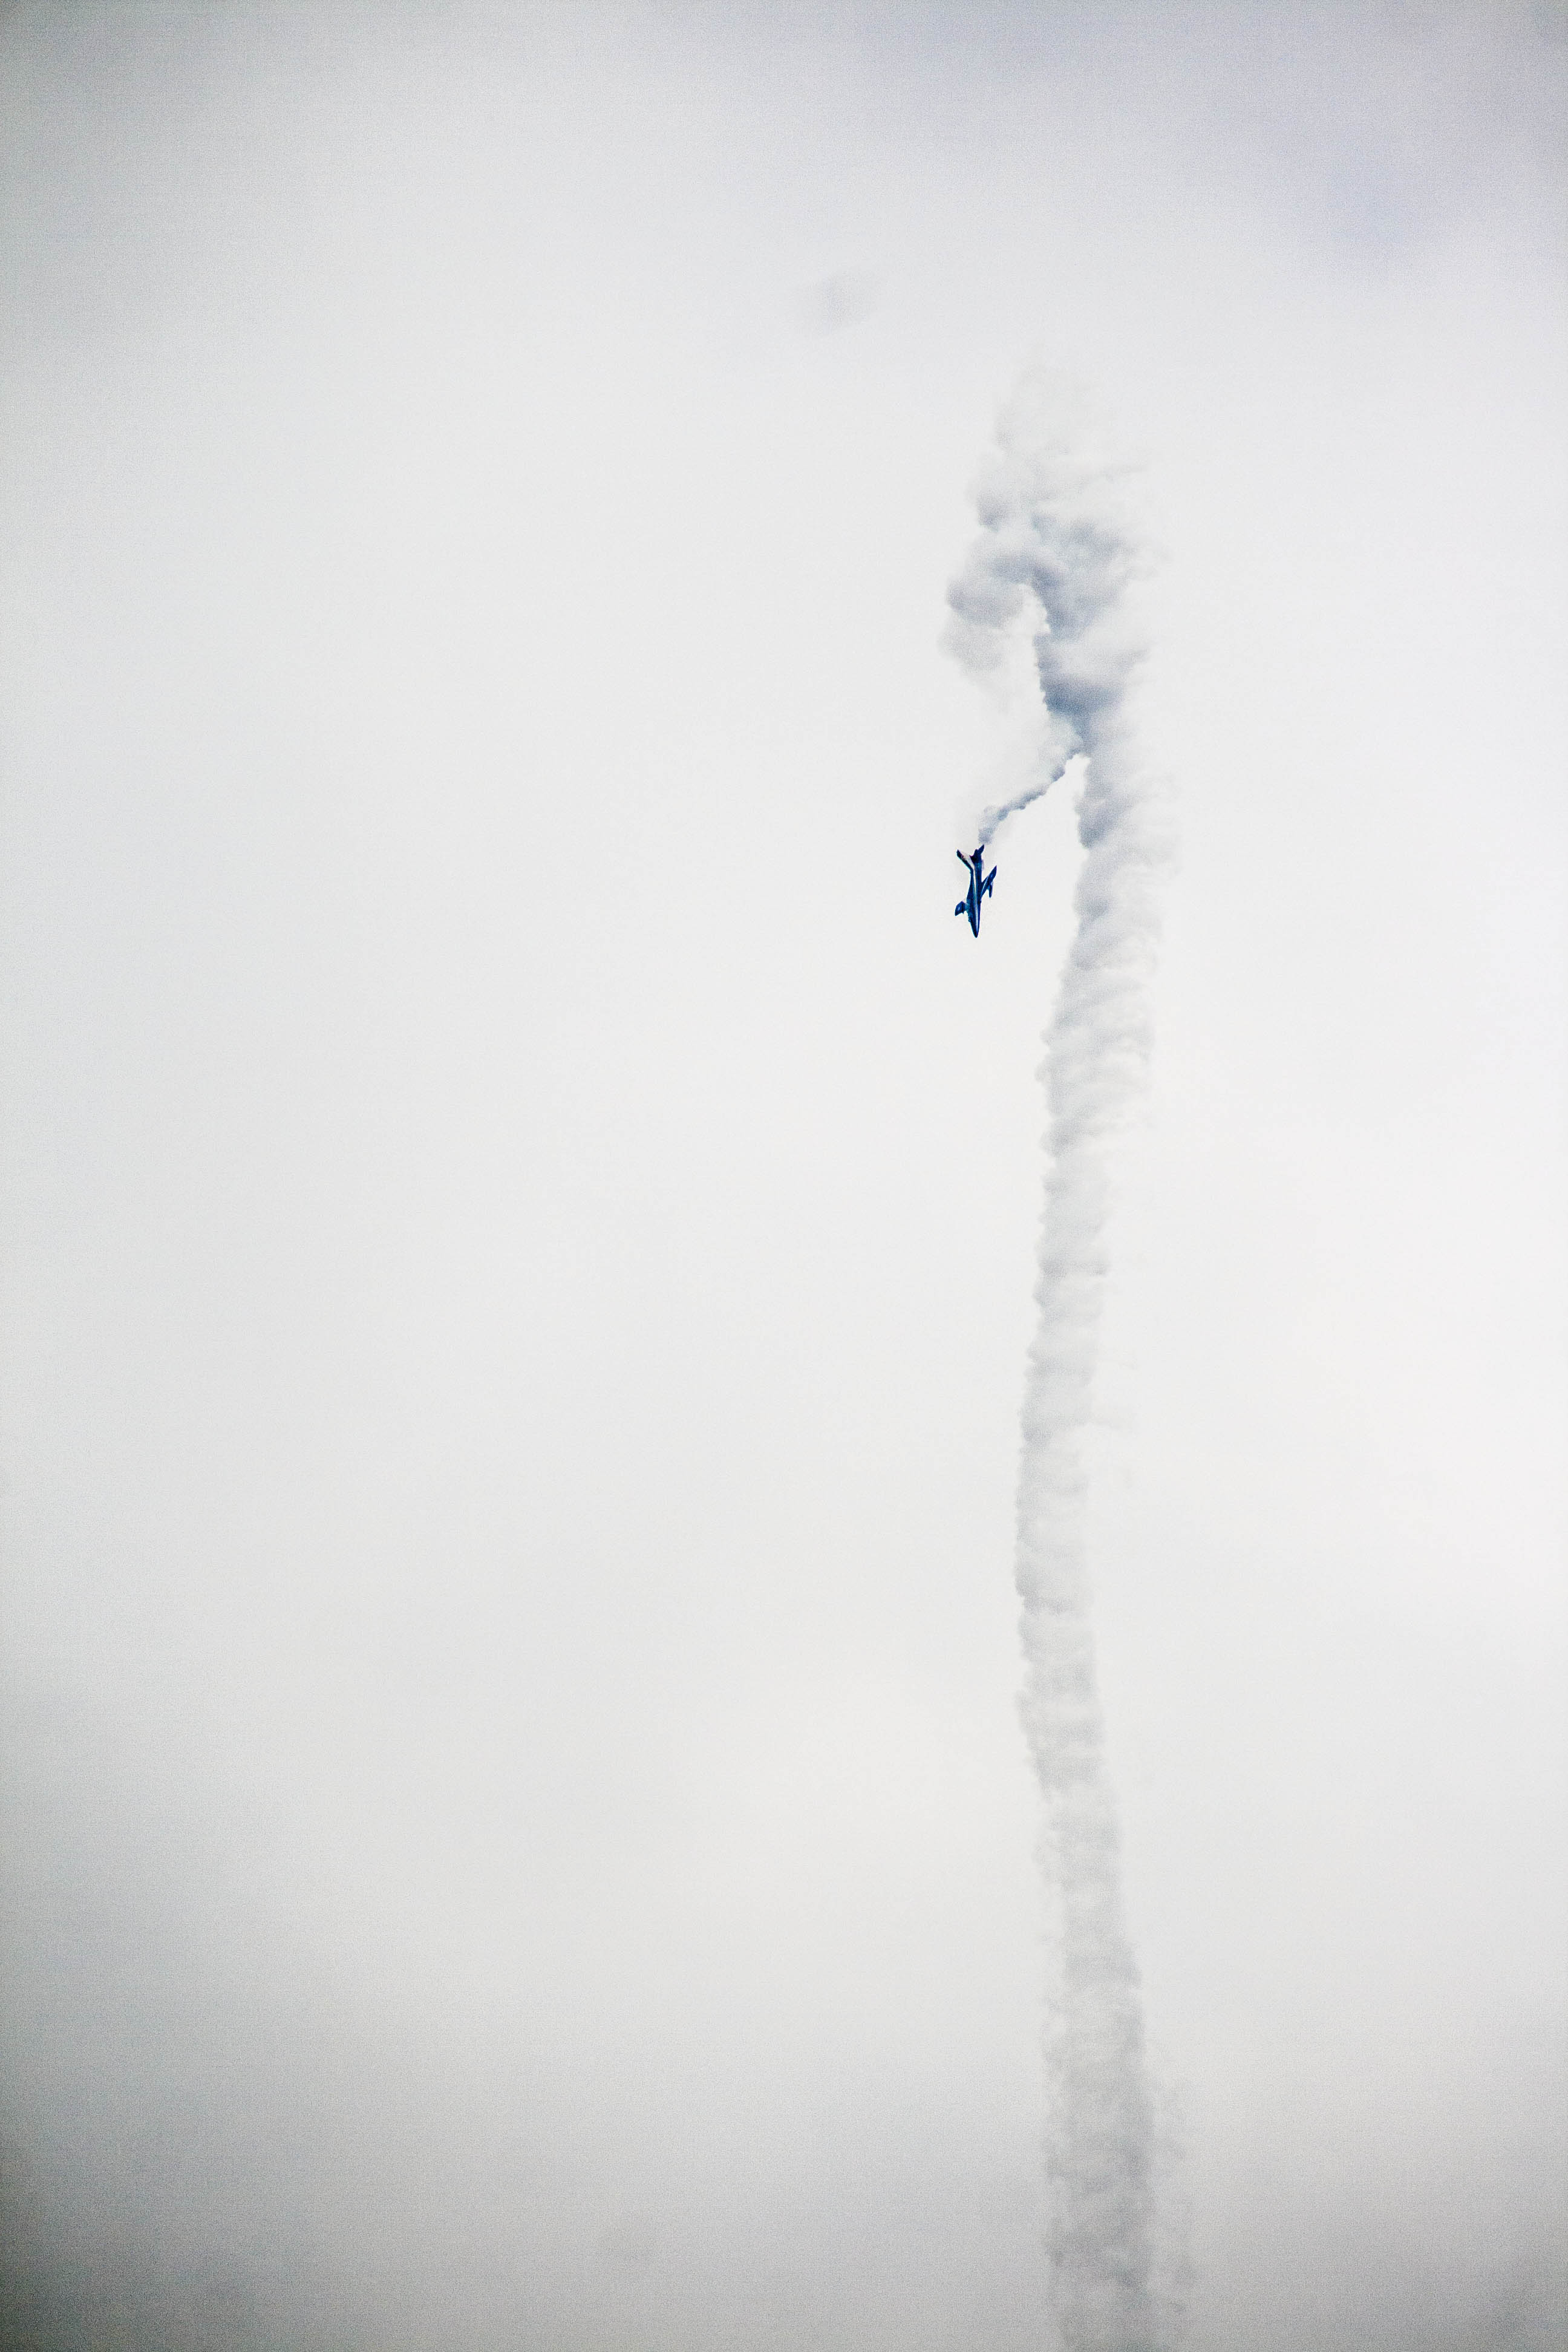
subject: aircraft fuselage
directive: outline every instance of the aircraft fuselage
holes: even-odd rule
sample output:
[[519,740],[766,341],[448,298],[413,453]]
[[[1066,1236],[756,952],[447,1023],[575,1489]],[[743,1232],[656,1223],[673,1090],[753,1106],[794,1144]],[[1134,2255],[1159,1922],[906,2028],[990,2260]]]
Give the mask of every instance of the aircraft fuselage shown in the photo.
[[973,935],[977,938],[980,930],[981,901],[991,892],[996,870],[994,866],[988,874],[983,873],[984,850],[983,843],[971,856],[960,852],[955,853],[968,870],[968,887],[966,896],[954,908],[955,916],[966,916]]

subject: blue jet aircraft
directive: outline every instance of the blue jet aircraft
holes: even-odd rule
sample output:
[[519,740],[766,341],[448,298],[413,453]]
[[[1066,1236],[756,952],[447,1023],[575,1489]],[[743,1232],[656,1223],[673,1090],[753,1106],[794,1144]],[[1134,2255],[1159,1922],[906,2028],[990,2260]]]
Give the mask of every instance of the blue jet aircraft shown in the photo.
[[981,919],[981,901],[991,890],[995,878],[995,867],[983,876],[984,849],[983,843],[970,857],[962,852],[955,853],[970,873],[966,898],[959,902],[954,910],[956,916],[967,916],[973,935],[978,938]]

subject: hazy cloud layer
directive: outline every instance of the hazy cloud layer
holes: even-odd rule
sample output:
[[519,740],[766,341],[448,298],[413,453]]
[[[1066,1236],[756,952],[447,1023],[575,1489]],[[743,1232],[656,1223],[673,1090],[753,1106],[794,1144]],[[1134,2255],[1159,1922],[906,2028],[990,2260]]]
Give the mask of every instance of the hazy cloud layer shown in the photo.
[[[1563,48],[1552,12],[1503,8],[12,8],[0,26],[0,1517],[4,1575],[7,2326],[20,2343],[540,2352],[1037,2352],[1047,2305],[1037,1789],[1016,1716],[1018,1367],[1030,1340],[1039,1219],[1041,1009],[1068,971],[1051,1118],[1124,1137],[1102,1253],[1089,1146],[1059,1159],[1055,1329],[1099,1321],[1093,1413],[1080,1428],[1105,1766],[1117,1794],[1122,1930],[1138,1955],[1150,2073],[1175,2088],[1201,2352],[1543,2352],[1563,2338]],[[1078,636],[1045,645],[1069,735],[1089,752],[1006,827],[983,938],[952,915],[974,802],[1001,806],[1040,768],[1037,680],[1025,647],[978,694],[938,645],[996,402],[1045,350],[1095,384],[1137,457],[1159,572],[1137,583],[1141,757],[1171,773],[1182,860],[1150,981],[1104,692],[1123,657],[1115,545]],[[1061,551],[1033,521],[988,584],[1019,625]],[[1083,1401],[1073,1364],[1041,1360],[1046,1415]]]

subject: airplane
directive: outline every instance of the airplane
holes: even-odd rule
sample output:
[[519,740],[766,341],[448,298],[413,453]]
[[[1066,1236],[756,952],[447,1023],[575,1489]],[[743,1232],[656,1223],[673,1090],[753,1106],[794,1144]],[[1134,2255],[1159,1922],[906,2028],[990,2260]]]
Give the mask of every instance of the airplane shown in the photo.
[[954,910],[955,916],[967,916],[973,936],[979,936],[982,900],[991,890],[995,878],[995,867],[983,877],[984,846],[983,843],[970,857],[962,852],[955,853],[970,873],[966,898],[959,902]]

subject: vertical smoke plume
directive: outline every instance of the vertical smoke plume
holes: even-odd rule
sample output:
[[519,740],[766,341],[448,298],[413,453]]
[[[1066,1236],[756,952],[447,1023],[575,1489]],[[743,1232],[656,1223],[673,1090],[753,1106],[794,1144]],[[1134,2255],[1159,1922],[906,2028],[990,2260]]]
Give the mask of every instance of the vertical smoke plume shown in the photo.
[[1152,2284],[1153,2127],[1138,1974],[1122,1915],[1117,1824],[1097,1690],[1086,1550],[1084,1441],[1095,1375],[1114,1139],[1141,1086],[1149,1044],[1149,987],[1157,934],[1153,888],[1164,857],[1156,796],[1124,716],[1125,691],[1139,656],[1124,592],[1145,565],[1121,472],[1108,458],[1071,391],[1050,378],[1030,376],[1005,412],[975,496],[982,530],[950,593],[952,647],[973,667],[994,667],[1009,627],[1026,608],[1039,618],[1033,646],[1047,713],[1046,783],[1082,754],[1079,827],[1085,856],[1076,892],[1077,926],[1047,1038],[1049,1157],[1036,1293],[1040,1315],[1027,1365],[1018,1497],[1016,1566],[1026,1661],[1023,1719],[1047,1808],[1045,1850],[1056,1940],[1056,1983],[1047,2032],[1052,2259],[1058,2317],[1067,2352],[1154,2352],[1165,2336]]

